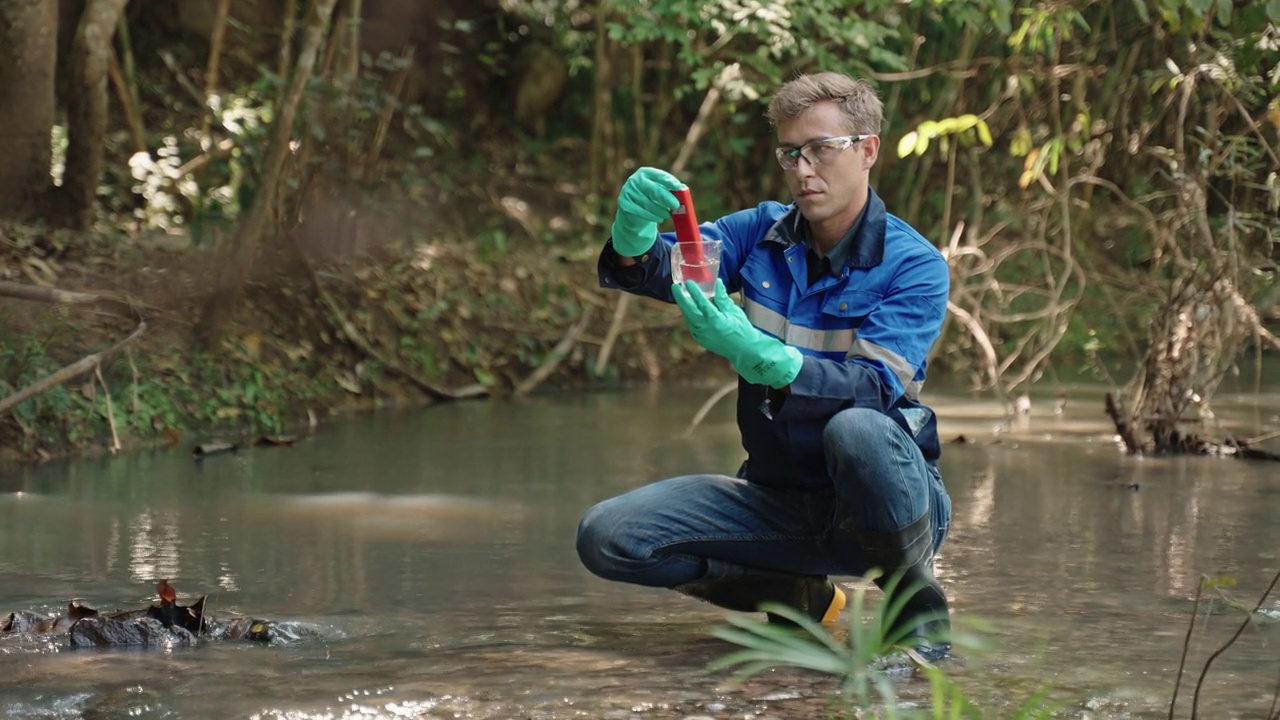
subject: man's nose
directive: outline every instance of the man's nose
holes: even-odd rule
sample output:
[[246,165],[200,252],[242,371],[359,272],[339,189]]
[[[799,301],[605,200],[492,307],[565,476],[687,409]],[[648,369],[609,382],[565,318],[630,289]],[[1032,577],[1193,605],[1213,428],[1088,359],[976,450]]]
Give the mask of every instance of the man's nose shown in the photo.
[[808,159],[803,153],[797,159],[796,174],[800,177],[812,177],[816,172],[816,164]]

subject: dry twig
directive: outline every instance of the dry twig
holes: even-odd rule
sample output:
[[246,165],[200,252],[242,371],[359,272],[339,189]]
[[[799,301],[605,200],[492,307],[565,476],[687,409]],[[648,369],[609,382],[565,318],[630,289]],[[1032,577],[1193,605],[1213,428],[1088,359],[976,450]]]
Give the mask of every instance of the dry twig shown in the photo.
[[112,397],[109,389],[102,375],[100,364],[94,367],[94,371],[96,379],[103,389],[105,401],[108,422],[112,438],[112,443],[110,447],[111,454],[114,454],[123,449],[119,439],[114,415]]
[[586,307],[578,321],[567,330],[565,334],[544,361],[524,380],[515,387],[514,394],[520,396],[528,394],[544,381],[569,354],[581,334],[589,323],[593,314],[593,308]]

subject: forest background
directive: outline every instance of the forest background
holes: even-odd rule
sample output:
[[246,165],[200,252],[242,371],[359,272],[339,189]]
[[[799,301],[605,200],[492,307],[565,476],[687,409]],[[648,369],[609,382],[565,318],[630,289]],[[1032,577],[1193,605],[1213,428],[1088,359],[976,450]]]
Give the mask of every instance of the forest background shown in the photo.
[[1132,451],[1177,452],[1204,447],[1182,424],[1247,357],[1258,371],[1280,348],[1275,332],[1280,306],[1280,0],[955,1],[727,0],[0,0],[0,461],[184,442],[195,436],[284,440],[330,413],[385,404],[520,395],[543,387],[586,388],[728,376],[728,369],[694,346],[674,309],[598,289],[594,263],[622,180],[640,164],[669,168],[691,186],[702,220],[768,199],[789,200],[763,111],[772,88],[799,72],[835,69],[872,80],[885,102],[886,127],[872,183],[894,211],[947,253],[953,285],[949,316],[929,369],[1007,404],[1035,381],[1109,383],[1108,411]]

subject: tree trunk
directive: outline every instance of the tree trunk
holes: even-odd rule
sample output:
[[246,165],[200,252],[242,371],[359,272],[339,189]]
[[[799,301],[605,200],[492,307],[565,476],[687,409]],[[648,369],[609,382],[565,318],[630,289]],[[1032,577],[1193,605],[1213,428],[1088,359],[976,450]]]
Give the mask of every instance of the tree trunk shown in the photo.
[[249,209],[241,219],[231,247],[229,260],[222,265],[218,284],[213,295],[205,306],[195,331],[198,341],[207,347],[221,337],[231,310],[240,299],[254,260],[258,254],[263,236],[271,229],[268,223],[277,204],[282,171],[290,154],[295,123],[304,94],[314,72],[318,55],[329,28],[336,0],[312,0],[304,24],[301,45],[292,75],[277,102],[278,110],[270,128],[266,155],[259,173],[262,180],[257,187]]
[[67,94],[68,146],[63,188],[70,207],[70,216],[62,219],[78,227],[87,227],[93,218],[96,191],[100,181],[108,119],[108,80],[112,39],[128,0],[89,0],[81,17],[72,47],[69,67],[71,79]]
[[50,187],[51,133],[55,115],[55,82],[57,35],[57,0],[0,0],[0,146],[4,160],[0,164],[0,218],[33,219],[37,213],[39,196]]

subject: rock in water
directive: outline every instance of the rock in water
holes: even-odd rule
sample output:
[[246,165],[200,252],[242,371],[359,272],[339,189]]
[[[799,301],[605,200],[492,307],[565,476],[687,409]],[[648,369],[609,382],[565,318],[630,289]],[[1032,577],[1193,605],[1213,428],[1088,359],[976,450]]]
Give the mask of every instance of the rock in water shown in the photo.
[[106,617],[98,616],[84,618],[73,624],[69,631],[71,646],[76,648],[97,647],[161,647],[194,646],[197,641],[196,635],[177,625],[167,627],[160,621],[151,617],[142,616],[120,617]]

